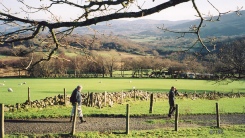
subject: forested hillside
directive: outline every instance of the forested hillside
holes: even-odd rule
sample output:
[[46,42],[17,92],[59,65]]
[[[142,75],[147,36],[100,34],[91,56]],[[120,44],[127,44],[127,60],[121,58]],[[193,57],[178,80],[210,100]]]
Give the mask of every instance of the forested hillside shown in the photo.
[[[134,41],[142,47],[155,50],[161,55],[169,54],[173,51],[181,51],[189,49],[192,45],[196,38],[196,36],[192,34],[185,34],[185,36],[178,39],[175,39],[180,36],[184,34],[178,33],[172,33],[158,29],[163,27],[168,29],[172,31],[188,31],[191,26],[197,26],[200,20],[195,20],[187,21],[189,20],[177,21],[155,20],[140,19],[142,20],[126,21],[128,20],[115,20],[108,22],[101,23],[90,27],[103,34],[116,36],[124,39],[128,42],[128,39]],[[217,21],[218,17],[212,17],[215,22],[204,22],[203,27],[201,30],[201,36],[205,41],[209,38],[215,38],[215,43],[219,43],[240,37],[245,36],[245,29],[244,25],[245,19],[243,16],[245,13],[245,11],[241,11],[241,15],[239,16],[235,13],[231,13],[223,16]],[[85,32],[91,34],[95,32],[88,29],[77,29],[76,33],[80,34],[84,34]],[[198,46],[191,49],[191,52],[201,50]],[[213,50],[213,44],[207,44],[208,47],[210,45],[211,50]]]

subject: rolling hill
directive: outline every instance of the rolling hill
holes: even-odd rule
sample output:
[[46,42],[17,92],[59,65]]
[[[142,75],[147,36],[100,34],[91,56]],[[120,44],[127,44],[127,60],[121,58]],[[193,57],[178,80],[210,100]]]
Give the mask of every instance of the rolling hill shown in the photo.
[[[176,40],[176,36],[180,36],[178,34],[166,32],[157,28],[158,27],[162,27],[163,25],[168,28],[173,30],[184,31],[188,30],[191,25],[198,25],[199,20],[187,20],[177,21],[159,20],[139,19],[130,21],[128,20],[114,20],[106,22],[98,23],[97,25],[93,25],[89,27],[82,27],[74,29],[74,33],[82,35],[87,34],[94,34],[95,31],[93,29],[97,30],[100,34],[110,34],[104,37],[103,40],[101,38],[97,38],[100,39],[96,44],[98,48],[92,48],[95,50],[111,49],[115,49],[121,51],[132,53],[139,53],[148,52],[152,50],[157,50],[160,54],[169,53],[169,51],[178,51],[180,47],[184,50],[189,48],[194,39],[193,35],[185,36],[185,38]],[[225,39],[229,38],[233,38],[239,36],[245,36],[245,29],[244,24],[245,20],[244,15],[245,15],[245,11],[241,11],[242,16],[238,16],[234,13],[226,14],[221,17],[220,21],[216,22],[204,22],[205,26],[201,31],[201,36],[204,38],[210,36],[220,37],[219,41],[226,41]],[[111,36],[116,36],[114,40]],[[192,49],[195,51],[200,49],[196,49]]]
[[[125,36],[138,34],[136,35],[148,35],[155,36],[153,35],[170,36],[176,36],[175,34],[171,33],[167,33],[157,28],[157,27],[161,27],[163,26],[173,30],[183,31],[187,31],[191,25],[197,25],[199,24],[199,20],[186,20],[178,21],[158,20],[141,19],[137,20],[130,21],[126,20],[114,20],[107,22],[103,22],[96,25],[90,26],[92,28],[100,32],[105,33],[111,33],[115,35],[123,35]],[[206,37],[207,36],[218,36],[245,35],[245,29],[244,25],[245,19],[244,14],[245,16],[245,11],[241,11],[242,16],[238,16],[236,13],[232,13],[224,15],[220,18],[220,21],[212,22],[204,22],[205,27],[203,28],[202,29],[202,36]],[[93,33],[93,31],[89,31],[85,28],[79,28],[75,30],[75,32],[80,34],[89,33]],[[214,17],[215,20],[218,17]]]

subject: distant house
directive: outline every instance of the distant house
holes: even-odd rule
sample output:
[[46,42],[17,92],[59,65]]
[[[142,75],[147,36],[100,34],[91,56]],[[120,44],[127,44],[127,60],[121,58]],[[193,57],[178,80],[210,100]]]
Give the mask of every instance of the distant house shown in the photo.
[[196,77],[195,73],[187,73],[187,78],[191,78],[192,79],[196,78]]

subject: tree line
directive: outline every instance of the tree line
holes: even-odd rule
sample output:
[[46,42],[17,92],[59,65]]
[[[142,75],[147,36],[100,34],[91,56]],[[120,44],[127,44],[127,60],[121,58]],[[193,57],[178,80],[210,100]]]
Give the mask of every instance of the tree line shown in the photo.
[[[66,51],[61,49],[47,62],[41,62],[30,69],[21,74],[21,70],[30,64],[31,59],[33,63],[41,58],[46,54],[41,52],[30,53],[26,56],[11,60],[1,61],[0,66],[2,68],[14,68],[18,72],[16,76],[37,77],[101,77],[135,77],[139,78],[144,77],[165,77],[167,76],[171,78],[188,78],[187,73],[194,74],[202,78],[207,77],[199,74],[212,74],[213,78],[215,76],[219,78],[227,78],[231,76],[238,79],[244,77],[245,63],[245,49],[244,51],[245,38],[240,39],[237,39],[230,42],[226,42],[219,45],[216,52],[212,52],[207,54],[198,56],[193,53],[180,53],[174,52],[164,56],[139,56],[129,57],[120,55],[108,55],[104,56],[92,52],[85,54],[78,51],[76,55],[70,56],[66,55]],[[17,51],[23,53],[24,50],[20,47]],[[128,71],[132,71],[131,75],[124,73]]]

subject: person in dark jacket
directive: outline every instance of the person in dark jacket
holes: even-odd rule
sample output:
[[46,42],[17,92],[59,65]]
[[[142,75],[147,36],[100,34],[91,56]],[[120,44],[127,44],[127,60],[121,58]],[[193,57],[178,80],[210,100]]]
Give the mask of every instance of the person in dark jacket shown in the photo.
[[83,117],[82,108],[81,110],[82,103],[82,99],[81,94],[82,86],[78,85],[73,91],[71,97],[75,97],[74,98],[71,102],[72,102],[72,107],[70,121],[71,122],[73,118],[75,110],[75,108],[76,102],[78,106],[77,107],[78,114],[80,119],[81,123],[86,122]]
[[175,110],[175,101],[174,103],[175,95],[175,88],[176,87],[172,86],[169,92],[169,97],[168,95],[169,101],[169,105],[170,105],[168,117],[170,117],[171,119],[172,114]]

